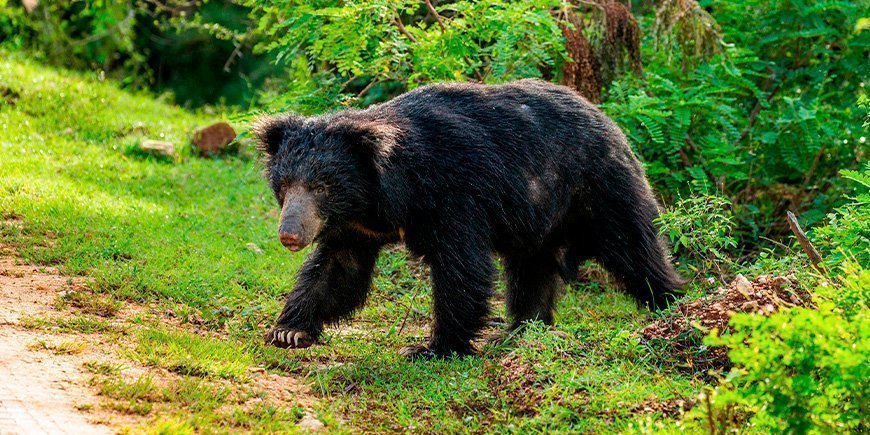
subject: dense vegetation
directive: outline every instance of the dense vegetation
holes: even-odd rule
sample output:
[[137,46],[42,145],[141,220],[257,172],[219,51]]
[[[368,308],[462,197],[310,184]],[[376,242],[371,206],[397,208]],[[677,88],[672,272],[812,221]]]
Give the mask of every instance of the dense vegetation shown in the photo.
[[[516,1],[338,1],[248,0],[196,2],[40,2],[33,13],[8,0],[0,0],[0,54],[16,59],[0,68],[0,171],[0,212],[24,216],[24,230],[3,229],[0,235],[34,262],[63,264],[68,272],[94,277],[94,291],[117,300],[158,301],[229,334],[229,343],[246,343],[243,351],[215,357],[308,377],[329,404],[320,409],[323,418],[363,429],[504,430],[640,430],[858,432],[867,431],[870,277],[870,166],[867,162],[870,2],[827,0],[664,0],[631,2],[534,0]],[[426,276],[398,250],[381,257],[373,304],[358,316],[369,332],[337,329],[330,345],[302,354],[284,354],[253,345],[302,257],[286,255],[271,236],[270,200],[255,161],[242,156],[204,161],[187,156],[176,164],[144,159],[128,150],[146,132],[184,143],[184,132],[217,111],[243,122],[259,110],[291,110],[306,114],[373,104],[423,84],[442,80],[501,82],[522,77],[540,77],[572,86],[597,103],[624,128],[667,209],[659,222],[685,275],[695,278],[686,299],[693,299],[736,274],[793,274],[812,295],[813,306],[782,309],[772,315],[742,314],[733,317],[729,334],[712,331],[704,344],[728,346],[733,369],[712,373],[688,370],[646,348],[635,334],[649,319],[603,281],[573,286],[562,300],[557,326],[567,337],[537,327],[506,345],[486,345],[482,359],[414,365],[392,355],[409,330],[418,331],[428,318]],[[186,106],[221,103],[191,114],[67,73],[57,76],[24,58],[77,69],[95,70],[129,88],[153,90]],[[642,417],[632,411],[647,400],[697,397],[703,405],[678,418],[657,415]],[[788,209],[797,214],[824,261],[812,270],[783,217]],[[152,332],[141,336],[139,347],[180,339],[170,333]],[[14,152],[37,136],[46,142],[45,148]],[[224,362],[207,360],[208,376],[233,377],[215,368]],[[114,102],[112,110],[91,109],[102,99]],[[195,419],[186,423],[202,429],[215,421]],[[58,238],[45,250],[47,233]]]

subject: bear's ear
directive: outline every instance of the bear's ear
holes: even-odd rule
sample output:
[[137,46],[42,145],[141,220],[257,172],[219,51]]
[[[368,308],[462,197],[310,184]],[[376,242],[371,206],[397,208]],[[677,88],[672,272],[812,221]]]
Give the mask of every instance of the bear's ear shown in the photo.
[[252,130],[259,142],[258,149],[263,152],[268,156],[276,154],[281,147],[285,144],[287,138],[305,122],[303,117],[290,114],[271,116],[267,115],[259,117],[252,126]]
[[388,159],[398,145],[403,132],[402,128],[394,122],[376,119],[353,119],[336,123],[333,127],[344,139],[355,153],[371,160],[379,170]]

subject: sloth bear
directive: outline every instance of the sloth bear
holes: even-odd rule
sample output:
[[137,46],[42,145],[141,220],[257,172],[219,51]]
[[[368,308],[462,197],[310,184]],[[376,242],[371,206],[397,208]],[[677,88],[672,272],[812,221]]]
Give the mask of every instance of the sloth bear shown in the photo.
[[659,207],[640,164],[619,128],[592,104],[568,88],[531,78],[502,85],[440,84],[425,86],[364,110],[346,110],[315,117],[283,115],[260,118],[253,128],[266,158],[265,173],[281,209],[278,234],[282,245],[295,252],[316,241],[317,246],[299,271],[298,278],[275,325],[265,336],[266,343],[280,347],[303,348],[316,343],[324,325],[348,317],[365,302],[379,250],[386,244],[403,242],[410,251],[431,267],[434,321],[428,346],[403,348],[404,355],[425,357],[473,354],[472,341],[488,316],[494,276],[493,253],[502,258],[508,284],[506,298],[513,328],[533,319],[552,324],[555,303],[564,281],[577,274],[579,262],[594,258],[616,278],[626,292],[651,309],[661,308],[674,299],[684,281],[677,275],[654,225]]

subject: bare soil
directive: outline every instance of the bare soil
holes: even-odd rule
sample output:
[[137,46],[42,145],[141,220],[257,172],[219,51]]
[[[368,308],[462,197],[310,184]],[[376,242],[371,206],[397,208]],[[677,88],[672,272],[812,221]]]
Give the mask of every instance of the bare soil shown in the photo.
[[50,332],[34,331],[21,326],[22,319],[45,315],[52,310],[52,303],[62,292],[75,290],[82,281],[61,276],[54,268],[42,268],[18,264],[6,250],[0,259],[0,433],[59,433],[92,434],[112,433],[111,428],[102,423],[107,417],[95,410],[96,394],[87,383],[89,377],[81,366],[92,358],[85,352],[76,352],[74,347],[68,353],[57,354],[45,348],[45,343],[58,342],[58,337]]
[[[69,298],[71,292],[89,292],[83,279],[64,276],[52,267],[40,267],[23,264],[14,257],[14,252],[0,245],[0,433],[50,433],[99,434],[128,431],[132,428],[140,427],[153,417],[113,411],[105,406],[87,366],[96,362],[122,367],[122,377],[134,379],[145,375],[159,385],[176,382],[180,376],[162,369],[142,366],[105,350],[118,347],[106,337],[99,334],[63,332],[52,326],[33,328],[34,319],[62,319],[76,314],[76,298]],[[307,384],[291,377],[278,375],[259,368],[252,368],[250,386],[264,393],[243,404],[248,407],[264,401],[280,406],[295,403],[305,408],[305,414],[298,427],[307,432],[323,429],[324,425],[313,415],[315,400]],[[128,318],[154,315],[153,310],[125,302],[123,309],[109,314],[111,324],[123,326]],[[160,316],[164,323],[180,328],[180,322],[167,313]],[[66,310],[56,302],[64,296],[73,302]]]
[[793,277],[762,275],[751,282],[740,274],[728,287],[721,287],[704,298],[680,305],[671,314],[652,323],[641,331],[642,339],[654,347],[660,347],[684,362],[684,368],[694,372],[730,369],[730,364],[726,349],[721,347],[706,347],[702,342],[702,338],[714,328],[727,333],[729,319],[736,313],[756,312],[763,315],[768,315],[782,308],[811,305],[810,295],[799,288]]

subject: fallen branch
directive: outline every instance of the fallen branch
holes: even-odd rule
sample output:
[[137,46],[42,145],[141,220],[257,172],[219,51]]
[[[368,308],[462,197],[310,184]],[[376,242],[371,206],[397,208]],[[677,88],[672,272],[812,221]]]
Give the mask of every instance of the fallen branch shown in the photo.
[[800,226],[795,216],[791,211],[787,211],[787,220],[792,232],[798,240],[802,248],[809,258],[814,267],[821,272],[825,272],[820,264],[822,259],[819,253],[812,244]]

